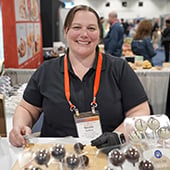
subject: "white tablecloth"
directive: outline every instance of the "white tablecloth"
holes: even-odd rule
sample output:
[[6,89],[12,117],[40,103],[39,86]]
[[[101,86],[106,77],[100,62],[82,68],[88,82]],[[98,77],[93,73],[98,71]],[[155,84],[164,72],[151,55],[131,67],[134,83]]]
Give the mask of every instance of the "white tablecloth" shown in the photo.
[[[0,169],[5,170],[11,170],[18,158],[20,153],[21,153],[23,149],[22,147],[18,148],[13,146],[9,143],[8,138],[0,138]],[[67,137],[63,138],[35,138],[31,140],[36,143],[51,143],[72,144],[78,142],[82,142],[84,144],[89,144],[89,140],[85,139],[76,138],[70,137]]]
[[164,114],[166,113],[167,97],[169,85],[170,75],[170,68],[166,67],[168,68],[164,68],[161,70],[156,70],[150,69],[152,70],[147,69],[135,70],[135,71],[141,82],[142,83],[145,90],[149,99],[149,101],[151,104],[152,105],[154,114]]

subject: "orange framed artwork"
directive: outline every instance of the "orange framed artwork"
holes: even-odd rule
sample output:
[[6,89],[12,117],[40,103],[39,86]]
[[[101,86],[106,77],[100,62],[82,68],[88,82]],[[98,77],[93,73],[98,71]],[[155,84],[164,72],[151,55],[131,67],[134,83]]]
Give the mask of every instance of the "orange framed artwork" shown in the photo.
[[2,12],[3,29],[4,51],[5,64],[5,68],[36,68],[43,62],[42,45],[42,35],[40,13],[39,0],[1,0]]

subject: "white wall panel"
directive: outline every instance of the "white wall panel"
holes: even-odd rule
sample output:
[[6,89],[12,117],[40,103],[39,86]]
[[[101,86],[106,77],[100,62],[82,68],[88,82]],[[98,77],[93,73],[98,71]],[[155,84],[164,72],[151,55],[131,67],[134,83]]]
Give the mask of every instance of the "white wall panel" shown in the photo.
[[[125,0],[123,1],[127,1],[127,7],[122,7],[122,1],[124,0],[74,0],[75,5],[80,4],[84,4],[88,5],[92,7],[96,10],[98,11],[98,13],[106,18],[108,17],[108,13],[113,10],[115,10],[118,12],[119,16],[119,18],[123,18],[127,19],[132,18],[143,17],[150,18],[159,17],[160,15],[170,13],[170,0],[140,0],[143,1],[143,7],[139,7],[138,4],[139,0]],[[106,2],[110,2],[110,7],[107,7],[105,6]]]

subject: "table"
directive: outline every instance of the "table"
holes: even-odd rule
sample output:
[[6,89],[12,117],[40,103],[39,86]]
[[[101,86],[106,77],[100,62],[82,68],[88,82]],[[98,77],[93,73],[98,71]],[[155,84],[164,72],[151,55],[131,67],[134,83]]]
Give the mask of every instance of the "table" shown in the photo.
[[165,114],[166,112],[167,105],[168,91],[170,84],[169,82],[170,78],[170,67],[165,67],[160,70],[154,69],[141,69],[135,70],[135,71],[143,86],[149,99],[149,101],[152,106],[154,114]]
[[[1,169],[4,170],[9,170],[13,169],[14,166],[19,157],[27,156],[26,155],[26,153],[23,154],[23,149],[21,148],[17,148],[10,145],[8,141],[8,138],[1,138],[0,141],[0,161]],[[56,144],[60,144],[58,143],[65,144],[73,144],[77,142],[80,142],[84,144],[89,144],[88,140],[84,139],[69,137],[65,137],[67,138],[35,138],[33,139],[34,143],[43,144],[52,144],[50,143]],[[102,167],[106,165],[107,163],[107,157],[102,153],[95,150],[92,151],[94,152],[89,151],[89,147],[88,149],[89,153],[91,156],[91,153],[97,153],[94,155],[96,155],[93,159],[95,167],[93,167],[93,170],[95,169],[98,170],[103,170],[104,168],[99,167],[99,164],[103,166]],[[124,170],[137,170],[138,163],[135,164],[135,168],[131,163],[126,160],[125,161],[122,166]],[[153,156],[153,152],[159,149],[157,147],[153,149],[153,145],[152,148],[148,150],[144,153],[144,158],[140,157],[141,158],[139,161],[142,159],[149,159]],[[123,152],[127,149],[129,145],[126,145],[124,149],[123,147],[121,150]],[[120,170],[120,167],[114,167],[115,170]],[[19,170],[16,165],[15,168],[15,169]],[[85,170],[91,170],[89,167]],[[100,163],[103,162],[102,164]]]
[[[8,138],[1,138],[0,141],[0,161],[1,169],[5,170],[9,170],[13,169],[14,166],[19,157],[20,157],[23,150],[22,148],[17,148],[10,145],[8,141]],[[65,144],[73,144],[77,142],[80,142],[84,144],[90,144],[88,140],[86,139],[76,138],[70,137],[67,137],[63,138],[35,138],[32,140],[36,143],[40,144],[47,143],[45,144],[49,143],[60,144],[58,143]],[[95,163],[94,165],[96,166],[96,170],[102,170],[105,169],[98,166],[100,165],[105,166],[105,162],[107,165],[107,157],[102,153],[98,150],[96,151],[95,149],[96,153],[96,156],[92,158],[94,158],[95,159],[91,162]],[[136,170],[136,167],[135,167],[130,163],[127,161],[126,160],[123,164],[123,169],[126,170],[130,170],[128,169],[135,170]],[[113,169],[117,170],[120,170],[120,167],[116,167]],[[88,170],[92,170],[89,168],[85,169]],[[91,168],[94,170],[95,168],[95,167]],[[98,163],[96,165],[95,161],[96,162]],[[104,164],[102,163],[100,162],[104,162]],[[90,154],[91,155],[92,151]],[[93,162],[94,160],[95,162]],[[80,168],[78,169],[80,170]],[[123,150],[122,151],[123,153]],[[103,160],[104,159],[106,160]]]

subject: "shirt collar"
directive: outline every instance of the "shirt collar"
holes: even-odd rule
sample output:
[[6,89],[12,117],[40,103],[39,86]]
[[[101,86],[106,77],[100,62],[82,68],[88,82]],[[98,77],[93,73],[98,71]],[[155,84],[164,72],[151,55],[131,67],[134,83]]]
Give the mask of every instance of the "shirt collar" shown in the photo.
[[[66,52],[67,57],[68,67],[69,73],[70,71],[73,72],[73,69],[72,69],[70,61],[68,55],[69,57],[69,47]],[[60,66],[60,71],[64,73],[64,59],[65,55],[61,56],[61,58],[60,62],[61,62],[60,64],[61,68]]]
[[[96,70],[97,66],[98,57],[99,53],[99,48],[97,45],[96,50],[96,55],[95,60],[93,64],[92,69]],[[68,70],[69,72],[73,72],[73,71],[69,58],[69,47],[66,52],[67,56],[68,66]],[[61,64],[61,72],[65,73],[64,72],[64,56],[62,56],[61,62],[60,66]],[[102,71],[105,70],[105,57],[103,57],[102,67]]]

